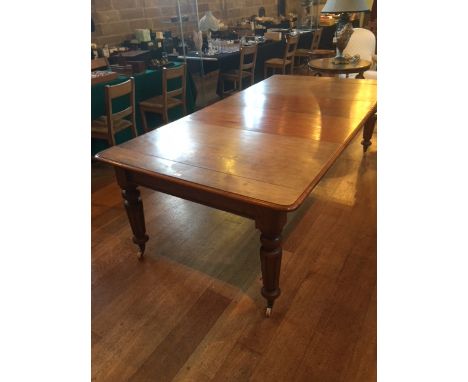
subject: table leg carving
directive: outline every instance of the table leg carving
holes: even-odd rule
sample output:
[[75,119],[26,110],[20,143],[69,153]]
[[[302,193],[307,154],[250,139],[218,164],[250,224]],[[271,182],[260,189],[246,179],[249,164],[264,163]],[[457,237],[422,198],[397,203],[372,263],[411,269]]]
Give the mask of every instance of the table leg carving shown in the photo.
[[282,249],[282,240],[281,236],[282,230],[286,222],[286,213],[273,212],[256,219],[256,226],[261,232],[260,240],[261,242],[260,254],[263,285],[261,292],[262,296],[267,300],[266,316],[269,317],[275,300],[280,295],[281,291],[279,287],[279,280],[281,267]]
[[363,72],[359,72],[356,77],[357,78],[361,79],[365,79],[364,74]]
[[378,115],[374,114],[368,118],[364,125],[363,134],[363,141],[362,139],[361,143],[363,146],[363,151],[366,152],[369,146],[372,144],[371,139],[374,129],[377,117],[377,116]]

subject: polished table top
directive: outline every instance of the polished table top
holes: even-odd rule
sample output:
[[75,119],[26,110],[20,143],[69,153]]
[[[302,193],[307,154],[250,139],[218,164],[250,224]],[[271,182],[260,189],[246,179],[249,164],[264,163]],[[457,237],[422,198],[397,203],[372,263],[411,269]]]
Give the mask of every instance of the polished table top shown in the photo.
[[376,80],[350,80],[283,75],[274,76],[230,97],[170,124],[97,154],[97,158],[114,166],[133,234],[133,242],[139,246],[139,258],[143,256],[149,237],[146,232],[143,205],[138,187],[142,186],[218,209],[253,219],[260,232],[260,253],[262,280],[261,293],[267,303],[265,314],[270,317],[274,302],[282,294],[279,286],[282,252],[282,232],[287,220],[287,212],[297,209],[362,126],[364,151],[369,145],[376,114]]
[[118,167],[170,181],[186,188],[222,195],[227,198],[280,211],[296,210],[369,116],[376,111],[377,82],[373,80],[347,80],[306,76],[282,76],[276,75],[243,91],[181,119],[98,154],[98,159]]

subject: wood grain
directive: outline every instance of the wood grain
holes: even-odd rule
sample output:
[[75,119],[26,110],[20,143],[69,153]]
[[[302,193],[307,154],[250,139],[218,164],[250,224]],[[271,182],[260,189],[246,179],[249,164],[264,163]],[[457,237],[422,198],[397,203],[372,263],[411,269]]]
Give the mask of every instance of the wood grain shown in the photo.
[[233,198],[248,200],[250,204],[264,205],[288,211],[297,208],[363,124],[376,111],[376,81],[327,79],[298,76],[274,76],[235,95],[186,117],[129,142],[98,154],[96,158],[113,165],[154,176],[172,178],[175,183],[194,189],[206,187],[219,194],[228,194]]
[[148,233],[153,239],[147,243],[147,258],[141,262],[135,260],[131,231],[112,169],[95,162],[92,167],[92,240],[94,244],[92,255],[92,377],[94,381],[152,380],[157,381],[266,381],[325,381],[370,382],[376,380],[376,133],[372,144],[364,156],[357,135],[298,210],[290,214],[283,235],[283,252],[281,281],[282,297],[277,300],[273,316],[266,321],[260,309],[264,301],[258,291],[262,284],[258,253],[259,233],[255,231],[251,220],[146,189],[141,189]]
[[129,380],[137,382],[144,381],[154,381],[154,376],[158,376],[158,380],[172,380],[177,373],[208,332],[231,301],[225,297],[207,289],[195,304],[165,338],[154,350],[137,371]]
[[118,183],[121,188],[135,244],[139,247],[138,258],[142,259],[149,237],[146,233],[143,205],[138,187],[144,187],[235,214],[253,219],[260,232],[260,253],[262,276],[261,293],[267,303],[265,314],[269,318],[275,300],[281,295],[280,282],[282,255],[282,232],[287,220],[287,213],[295,210],[299,207],[364,124],[364,153],[370,144],[376,110],[375,82],[326,81],[289,76],[285,78],[276,77],[256,85],[229,100],[212,106],[198,112],[198,116],[210,115],[210,111],[221,110],[227,105],[233,105],[235,111],[242,111],[253,103],[255,108],[281,117],[284,110],[289,110],[295,114],[307,113],[311,108],[313,116],[323,111],[316,109],[315,104],[328,105],[328,114],[335,116],[338,110],[340,117],[348,117],[351,127],[340,142],[328,142],[321,135],[318,140],[302,138],[294,131],[299,122],[285,121],[283,134],[269,134],[260,127],[257,132],[248,129],[223,127],[223,117],[210,121],[186,118],[139,138],[106,150],[96,155],[97,159],[114,166]]

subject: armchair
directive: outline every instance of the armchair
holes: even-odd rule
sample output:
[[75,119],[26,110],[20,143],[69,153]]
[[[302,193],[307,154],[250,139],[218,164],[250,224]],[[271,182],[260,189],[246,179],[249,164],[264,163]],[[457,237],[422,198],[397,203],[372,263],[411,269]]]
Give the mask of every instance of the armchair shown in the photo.
[[[377,66],[376,43],[376,39],[374,34],[370,30],[362,28],[354,28],[354,33],[352,34],[347,46],[343,53],[353,56],[359,54],[360,58],[364,60],[371,61],[373,64],[370,70],[364,72],[364,77],[367,79],[377,79]],[[355,75],[350,75],[350,77],[355,77]]]

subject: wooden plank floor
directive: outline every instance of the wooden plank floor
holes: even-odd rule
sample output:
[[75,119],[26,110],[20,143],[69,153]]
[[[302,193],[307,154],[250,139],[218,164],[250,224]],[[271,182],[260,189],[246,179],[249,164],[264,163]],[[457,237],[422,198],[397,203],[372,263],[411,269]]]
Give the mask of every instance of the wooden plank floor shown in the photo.
[[299,210],[289,216],[284,236],[284,251],[280,284],[283,292],[275,304],[271,319],[263,317],[265,302],[260,293],[259,235],[253,221],[142,188],[149,241],[144,262],[138,261],[120,194],[111,169],[99,163],[92,164],[92,375],[94,381],[329,381],[376,381],[376,138],[374,134],[373,144],[364,156],[358,135]]

